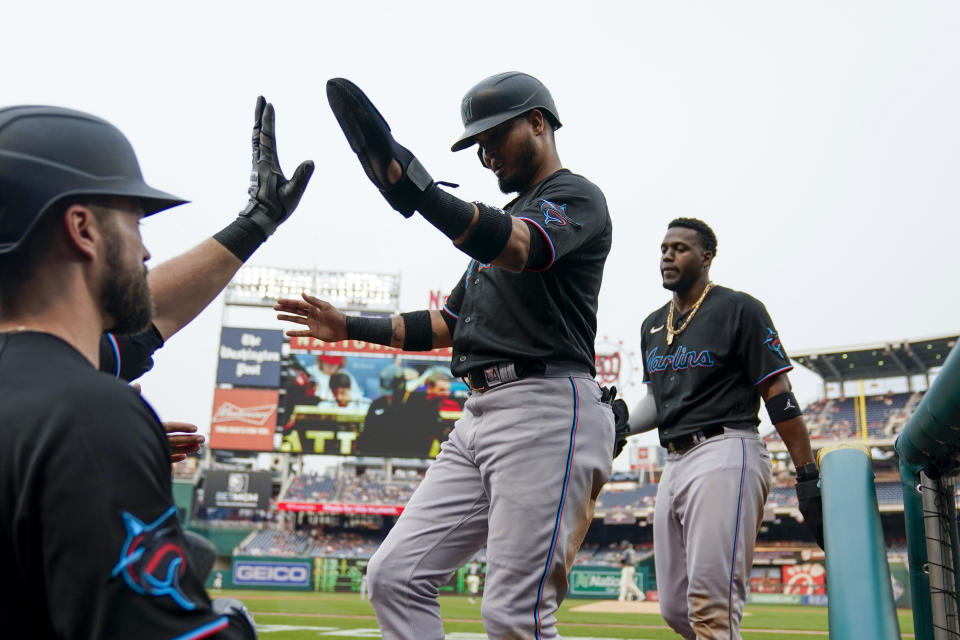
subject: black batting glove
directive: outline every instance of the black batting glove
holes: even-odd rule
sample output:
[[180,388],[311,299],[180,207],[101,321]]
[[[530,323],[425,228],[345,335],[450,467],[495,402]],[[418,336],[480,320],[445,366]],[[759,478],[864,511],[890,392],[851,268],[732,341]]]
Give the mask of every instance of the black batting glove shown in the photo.
[[616,399],[617,389],[614,385],[613,387],[601,387],[601,401],[611,405],[615,420],[615,438],[614,443],[613,458],[618,457],[624,448],[630,434],[629,419],[629,410],[625,402],[621,399]]
[[797,480],[796,489],[799,502],[799,509],[804,519],[804,523],[814,536],[819,548],[825,549],[824,543],[822,501],[819,483],[820,478],[819,472],[815,470],[815,464],[809,463],[814,469],[808,470],[800,469],[797,473]]
[[274,107],[261,96],[257,100],[255,115],[255,122],[252,134],[252,159],[251,182],[248,192],[250,196],[249,204],[240,212],[240,216],[254,223],[263,233],[265,238],[270,236],[282,222],[286,220],[297,207],[314,170],[314,163],[309,160],[299,165],[289,181],[285,178],[279,164],[276,151]]

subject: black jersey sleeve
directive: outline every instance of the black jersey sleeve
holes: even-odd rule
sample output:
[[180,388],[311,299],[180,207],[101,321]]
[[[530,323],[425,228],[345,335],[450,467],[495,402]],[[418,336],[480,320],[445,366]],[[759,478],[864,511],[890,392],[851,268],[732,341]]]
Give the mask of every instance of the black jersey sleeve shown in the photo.
[[777,331],[764,305],[759,301],[746,294],[741,294],[742,300],[737,336],[738,340],[738,351],[747,379],[751,384],[756,385],[780,373],[790,371],[793,367],[781,342]]
[[192,566],[171,494],[168,449],[162,427],[150,407],[131,389],[114,387],[103,393],[103,388],[89,389],[69,400],[70,417],[51,435],[59,441],[46,443],[48,469],[43,474],[45,486],[38,507],[39,526],[50,617],[59,638],[231,638],[254,637],[231,624],[231,618],[214,613],[200,577]]
[[100,347],[100,370],[129,382],[135,380],[153,368],[153,362],[152,355],[164,345],[164,340],[156,327],[151,324],[150,328],[140,334],[124,335],[117,335],[110,333],[106,333],[101,336]]
[[548,269],[555,261],[576,250],[599,235],[612,232],[611,223],[604,196],[598,188],[582,178],[569,175],[550,182],[542,192],[521,210],[512,210],[512,214],[536,228],[544,237],[549,248],[549,258],[546,265],[534,270],[540,271]]

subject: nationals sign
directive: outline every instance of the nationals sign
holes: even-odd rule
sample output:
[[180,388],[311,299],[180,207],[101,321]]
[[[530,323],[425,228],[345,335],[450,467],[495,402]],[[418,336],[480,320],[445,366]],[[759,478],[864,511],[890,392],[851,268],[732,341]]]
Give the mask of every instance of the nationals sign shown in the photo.
[[817,562],[808,564],[788,565],[782,567],[783,594],[808,595],[821,595],[826,593],[825,567]]
[[637,368],[633,365],[632,353],[626,350],[622,342],[613,343],[605,339],[596,343],[595,348],[595,357],[596,379],[601,386],[616,386],[624,391],[633,381],[633,375]]
[[214,406],[210,430],[210,448],[217,449],[262,451],[273,451],[276,426],[279,395],[276,390],[232,389],[216,389],[214,399]]

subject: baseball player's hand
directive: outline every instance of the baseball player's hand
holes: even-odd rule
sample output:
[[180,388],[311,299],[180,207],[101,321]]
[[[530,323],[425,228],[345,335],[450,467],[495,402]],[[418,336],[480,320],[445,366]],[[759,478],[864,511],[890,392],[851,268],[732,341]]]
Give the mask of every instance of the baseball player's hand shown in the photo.
[[273,310],[280,312],[276,317],[280,320],[305,325],[308,329],[287,331],[286,335],[290,337],[311,337],[328,342],[333,342],[347,339],[345,315],[328,303],[306,293],[302,293],[302,300],[286,298],[279,299]]
[[[175,464],[184,460],[188,454],[197,452],[205,439],[203,435],[192,435],[198,430],[197,426],[189,423],[171,421],[162,423],[167,434],[171,450],[170,463]],[[143,391],[139,382],[134,382],[129,385],[139,394]]]
[[625,446],[627,439],[630,434],[629,415],[629,410],[625,402],[621,399],[616,399],[617,389],[614,385],[613,387],[601,387],[601,401],[611,405],[615,420],[615,436],[613,456],[615,458],[619,456]]
[[275,135],[275,117],[273,105],[260,96],[257,100],[252,138],[252,159],[251,182],[248,192],[250,196],[249,205],[239,214],[258,226],[265,236],[269,237],[283,221],[287,219],[297,207],[314,170],[314,163],[309,160],[299,165],[289,181],[285,178],[280,167],[277,155]]
[[335,78],[327,81],[326,90],[329,104],[354,153],[356,153],[367,176],[394,209],[409,218],[414,212],[425,191],[434,184],[430,175],[410,151],[396,142],[386,121],[369,99],[355,84],[343,78]]
[[197,426],[189,423],[168,421],[163,423],[163,427],[168,435],[168,439],[171,450],[170,462],[174,464],[185,460],[188,454],[194,453],[198,452],[205,439],[203,435],[196,434]]
[[813,534],[820,549],[825,549],[824,543],[822,505],[821,492],[819,486],[819,474],[811,476],[798,476],[796,489],[799,501],[799,509],[804,519],[804,523]]

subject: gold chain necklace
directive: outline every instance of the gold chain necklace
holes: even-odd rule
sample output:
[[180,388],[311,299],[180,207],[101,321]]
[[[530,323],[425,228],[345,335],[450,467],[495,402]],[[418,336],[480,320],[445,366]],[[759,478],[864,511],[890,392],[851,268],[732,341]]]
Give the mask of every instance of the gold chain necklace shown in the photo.
[[693,306],[682,326],[675,330],[673,327],[674,323],[675,303],[673,298],[671,298],[666,325],[667,332],[666,341],[667,346],[672,345],[674,336],[678,335],[684,331],[690,323],[700,307],[709,291],[713,288],[714,284],[712,282],[708,282],[700,296]]

